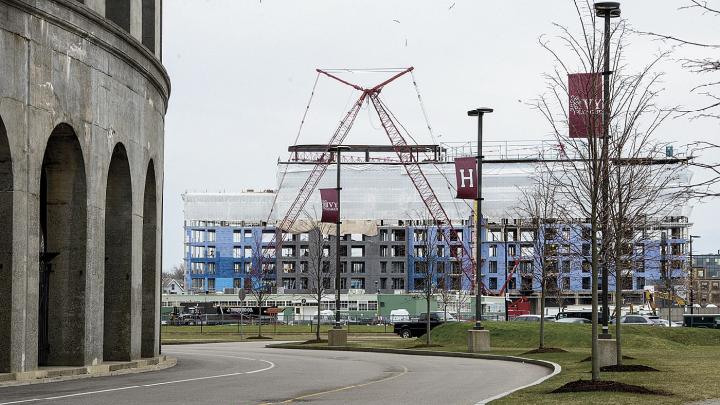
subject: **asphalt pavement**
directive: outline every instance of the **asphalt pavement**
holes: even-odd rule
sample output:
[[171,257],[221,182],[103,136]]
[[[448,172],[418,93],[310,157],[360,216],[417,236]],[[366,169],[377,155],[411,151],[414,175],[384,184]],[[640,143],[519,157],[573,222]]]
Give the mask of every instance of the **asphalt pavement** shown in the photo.
[[245,342],[168,346],[164,346],[163,353],[178,358],[176,367],[159,371],[0,388],[0,405],[45,403],[60,404],[264,404],[309,402],[321,404],[472,404],[535,381],[549,374],[549,370],[540,366],[504,361],[339,351],[294,350],[265,348],[265,343]]

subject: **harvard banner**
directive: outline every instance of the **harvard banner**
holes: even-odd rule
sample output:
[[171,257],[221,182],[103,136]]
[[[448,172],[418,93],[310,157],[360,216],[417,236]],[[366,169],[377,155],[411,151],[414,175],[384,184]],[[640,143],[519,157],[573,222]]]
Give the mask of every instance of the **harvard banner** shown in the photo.
[[569,136],[573,138],[602,137],[603,92],[602,89],[602,75],[599,73],[583,73],[581,74],[568,74],[568,81],[569,103]]
[[322,211],[321,222],[330,223],[335,223],[339,222],[339,205],[338,190],[334,188],[328,189],[320,189],[321,200],[322,204]]
[[455,158],[455,166],[457,190],[457,198],[464,199],[477,199],[477,174],[476,157],[468,157],[466,158]]

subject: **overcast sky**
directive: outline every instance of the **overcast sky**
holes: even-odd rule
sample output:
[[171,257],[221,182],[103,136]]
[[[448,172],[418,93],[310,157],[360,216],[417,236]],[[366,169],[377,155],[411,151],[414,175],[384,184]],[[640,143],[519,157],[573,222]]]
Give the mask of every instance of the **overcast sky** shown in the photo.
[[[552,59],[537,43],[542,34],[553,40],[559,33],[553,22],[565,25],[575,32],[579,28],[573,2],[436,0],[378,1],[224,0],[173,0],[164,2],[163,62],[172,80],[172,92],[166,119],[165,135],[163,268],[168,269],[182,261],[183,191],[239,191],[243,189],[274,188],[277,158],[287,156],[287,146],[293,143],[315,79],[315,68],[371,68],[412,66],[431,123],[439,141],[470,141],[476,137],[475,122],[466,116],[466,110],[482,105],[496,109],[484,122],[487,141],[548,139],[549,125],[527,104],[546,90],[542,74],[552,69]],[[717,19],[694,10],[677,10],[683,2],[631,0],[622,2],[622,14],[637,30],[663,32],[698,41],[718,43]],[[352,98],[350,89],[320,78],[300,143],[326,143]],[[406,77],[386,89],[385,99],[420,144],[431,142],[411,79]],[[669,61],[661,67],[665,72],[663,101],[669,105],[697,106],[707,101],[689,91],[701,79],[682,70],[677,61]],[[718,220],[719,200],[696,206],[691,217],[692,233],[703,237],[694,243],[694,252],[716,252],[720,247]],[[678,118],[659,129],[658,137],[685,143],[697,139],[718,140],[720,121]],[[378,124],[364,109],[358,116],[356,129],[348,136],[348,143],[387,143],[385,135],[377,130]],[[667,44],[635,37],[625,55],[628,64],[639,68]],[[357,73],[346,76],[364,85],[383,80],[383,75]],[[698,50],[679,50],[675,58],[697,55]]]

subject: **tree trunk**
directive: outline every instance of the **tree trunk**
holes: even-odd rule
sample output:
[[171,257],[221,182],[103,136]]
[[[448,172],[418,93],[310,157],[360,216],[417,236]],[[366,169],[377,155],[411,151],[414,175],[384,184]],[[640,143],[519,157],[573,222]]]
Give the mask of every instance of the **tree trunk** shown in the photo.
[[431,328],[430,313],[430,306],[431,296],[428,292],[428,294],[426,294],[426,312],[427,316],[426,323],[426,344],[429,345],[431,340],[430,335]]
[[319,343],[320,339],[320,335],[321,315],[320,303],[321,301],[322,295],[320,292],[317,297],[317,320],[316,335],[316,339]]
[[262,336],[261,332],[262,326],[262,309],[261,305],[258,305],[258,310],[259,308],[258,315],[258,337],[260,337]]
[[[545,334],[544,336],[545,328],[545,321],[544,317],[545,313],[545,297],[546,289],[545,274],[543,274],[541,282],[540,310],[541,315],[540,322],[539,348],[542,349],[545,347]],[[542,273],[545,273],[544,269]]]

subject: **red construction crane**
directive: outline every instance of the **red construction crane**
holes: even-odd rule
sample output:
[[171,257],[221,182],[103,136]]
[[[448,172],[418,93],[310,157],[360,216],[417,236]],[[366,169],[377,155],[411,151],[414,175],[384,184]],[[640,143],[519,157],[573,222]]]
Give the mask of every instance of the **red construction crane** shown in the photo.
[[[414,67],[410,67],[401,71],[388,79],[370,88],[365,88],[347,81],[327,71],[317,69],[317,72],[355,89],[361,92],[360,96],[343,118],[327,145],[328,149],[343,142],[354,122],[363,103],[367,98],[372,103],[379,117],[383,128],[391,142],[395,151],[418,192],[424,204],[438,226],[447,228],[441,234],[451,247],[451,256],[455,258],[460,262],[464,274],[471,282],[473,290],[475,286],[475,276],[476,264],[468,247],[461,243],[461,253],[452,247],[457,240],[457,232],[426,177],[417,159],[411,152],[407,142],[398,129],[387,107],[380,99],[379,95],[384,86],[412,71]],[[304,184],[279,225],[274,240],[263,249],[263,257],[267,250],[276,247],[280,248],[282,237],[277,236],[284,230],[289,229],[293,226],[326,170],[331,162],[330,153],[326,152],[321,155]],[[481,284],[482,293],[489,294],[488,290]]]

